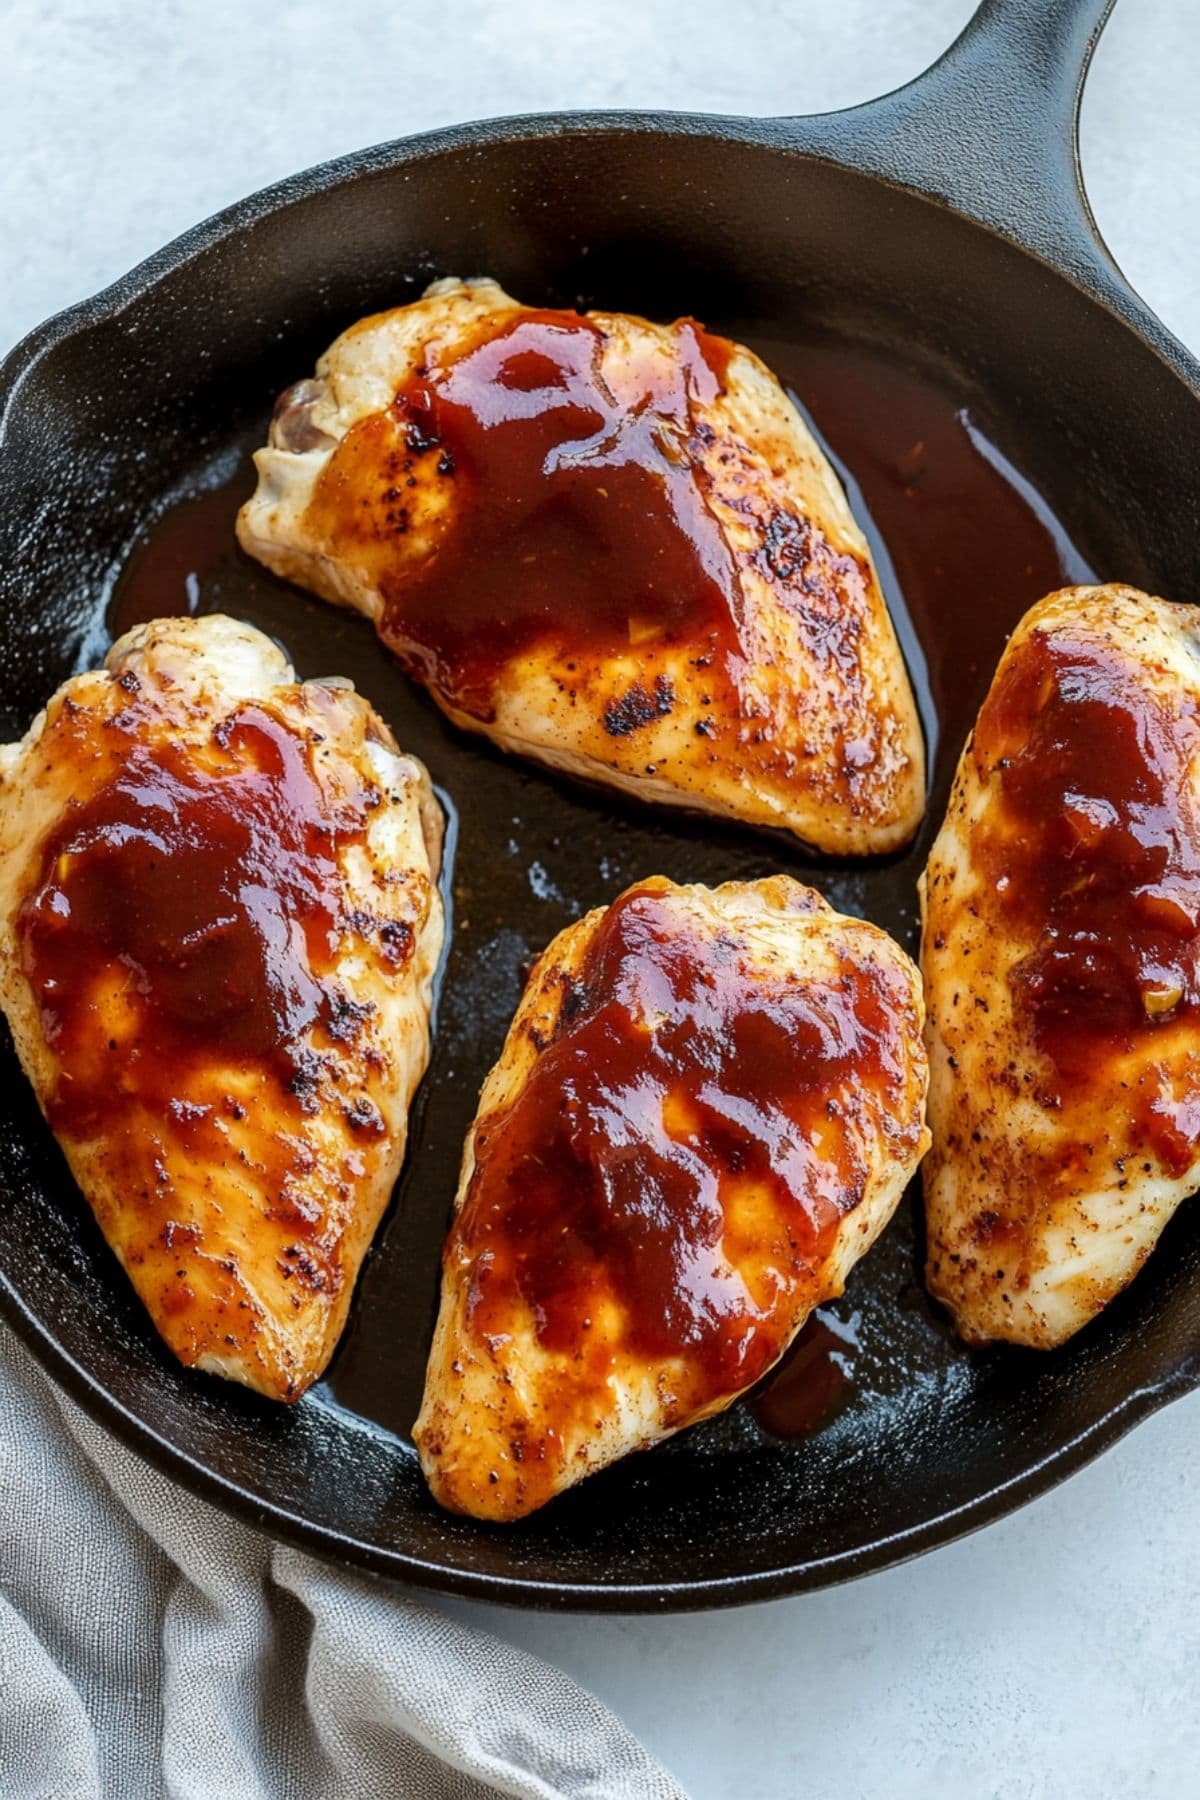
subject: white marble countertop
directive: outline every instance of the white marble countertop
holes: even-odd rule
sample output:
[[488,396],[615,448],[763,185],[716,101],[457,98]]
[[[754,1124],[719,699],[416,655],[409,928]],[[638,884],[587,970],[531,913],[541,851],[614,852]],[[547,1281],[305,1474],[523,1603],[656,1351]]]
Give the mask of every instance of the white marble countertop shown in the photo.
[[[1200,1396],[1173,1405],[1057,1491],[983,1533],[905,1566],[828,1593],[727,1613],[675,1618],[567,1618],[457,1605],[453,1609],[567,1667],[620,1712],[699,1800],[886,1799],[891,1800],[1143,1800],[1200,1794],[1200,1537],[1193,1458]],[[284,9],[210,0],[9,0],[5,10],[6,96],[0,115],[0,341],[8,345],[46,314],[94,290],[197,219],[281,175],[356,147],[462,118],[580,105],[788,113],[853,103],[917,73],[954,35],[971,10],[968,0],[680,0],[507,0],[460,0],[446,8],[349,0],[294,0]],[[1098,52],[1084,110],[1084,162],[1095,214],[1125,272],[1180,338],[1200,348],[1200,110],[1200,11],[1191,0],[1123,0]]]

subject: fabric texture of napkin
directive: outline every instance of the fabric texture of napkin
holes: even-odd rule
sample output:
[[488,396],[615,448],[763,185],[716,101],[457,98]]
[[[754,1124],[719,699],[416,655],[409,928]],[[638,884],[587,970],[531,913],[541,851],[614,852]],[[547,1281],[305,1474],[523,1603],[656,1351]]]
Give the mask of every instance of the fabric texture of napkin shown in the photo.
[[683,1791],[605,1708],[564,1674],[387,1586],[346,1574],[272,1541],[184,1492],[112,1439],[54,1387],[8,1330],[0,1326],[0,1796],[13,1800],[377,1800],[477,1800],[494,1794],[540,1800],[686,1800]]

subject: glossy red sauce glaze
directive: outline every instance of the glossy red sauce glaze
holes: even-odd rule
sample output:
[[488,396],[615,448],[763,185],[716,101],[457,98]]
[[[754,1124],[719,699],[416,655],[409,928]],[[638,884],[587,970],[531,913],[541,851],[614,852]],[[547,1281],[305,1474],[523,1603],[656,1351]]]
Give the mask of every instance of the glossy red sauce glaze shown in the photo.
[[693,1377],[690,1402],[731,1392],[758,1378],[779,1354],[818,1278],[842,1217],[862,1200],[867,1169],[847,1123],[873,1093],[880,1110],[903,1085],[902,1042],[893,1017],[897,997],[875,967],[848,968],[834,980],[801,982],[750,970],[737,938],[703,929],[659,890],[634,888],[614,903],[587,952],[579,977],[564,999],[558,1025],[511,1108],[484,1121],[476,1140],[476,1169],[447,1251],[465,1248],[473,1259],[467,1318],[480,1340],[512,1329],[515,1304],[529,1309],[546,1349],[570,1353],[586,1351],[593,1310],[614,1301],[623,1311],[621,1348],[647,1360],[686,1357]]
[[1200,750],[1196,702],[1176,686],[1155,693],[1128,658],[1064,629],[1032,633],[1006,666],[980,717],[974,753],[999,781],[1004,799],[1002,836],[985,845],[1003,909],[1037,939],[1010,975],[1016,1004],[1031,1019],[1037,1043],[1058,1072],[1059,1092],[1094,1076],[1112,1056],[1133,1049],[1200,1003],[1200,816],[1191,789],[1191,767]]
[[854,1396],[854,1358],[860,1346],[855,1321],[848,1322],[817,1311],[807,1321],[785,1355],[746,1402],[755,1422],[770,1436],[787,1439],[809,1436],[827,1426],[851,1406]]
[[[696,402],[711,402],[719,394],[731,348],[687,319],[675,326],[673,353],[653,353],[639,345],[634,391],[611,391],[601,367],[604,331],[597,323],[570,312],[529,310],[485,322],[482,335],[442,359],[432,356],[398,392],[392,409],[362,421],[348,435],[321,476],[317,505],[327,504],[338,531],[348,515],[353,529],[374,529],[403,540],[409,534],[414,488],[439,481],[453,488],[446,520],[434,527],[432,553],[398,554],[379,580],[386,601],[379,631],[416,674],[469,714],[488,716],[495,677],[512,657],[550,642],[567,651],[622,653],[651,635],[659,644],[683,643],[726,668],[738,656],[740,593],[736,566],[710,508],[696,464]],[[363,491],[372,525],[354,526]]]
[[[866,532],[894,620],[910,619],[925,667],[909,665],[915,683],[928,682],[927,730],[956,750],[970,732],[1010,631],[1031,604],[1062,586],[1099,580],[1043,497],[1030,487],[987,429],[985,417],[944,384],[945,375],[910,364],[891,349],[819,337],[797,344],[758,342],[755,347],[811,416],[847,486],[852,508]],[[943,759],[934,779],[948,790],[954,759]],[[931,814],[941,805],[935,789]]]
[[[301,1048],[317,1022],[337,1028],[338,992],[321,981],[337,946],[343,891],[338,849],[362,837],[371,793],[331,818],[300,737],[262,708],[248,704],[219,724],[202,754],[181,743],[131,740],[118,772],[85,802],[69,810],[43,846],[40,876],[17,916],[23,964],[41,1012],[46,1041],[60,1062],[60,1080],[49,1114],[56,1131],[84,1137],[124,1101],[139,1100],[188,1134],[188,1070],[197,1064],[269,1065],[305,1104]],[[118,989],[131,1001],[137,1028],[98,1046],[103,998]],[[82,713],[59,739],[61,753],[86,755],[88,730],[114,731],[117,723]]]
[[[914,685],[930,690],[925,725],[956,751],[971,728],[1009,631],[1025,610],[1044,594],[1071,582],[1098,580],[1054,516],[1051,496],[1015,483],[1017,473],[1037,477],[1025,458],[1015,414],[999,433],[970,382],[867,339],[772,338],[745,324],[736,331],[807,407],[850,486],[852,506],[867,533],[894,617],[901,626],[909,615],[929,673],[910,663]],[[151,525],[113,593],[107,627],[114,638],[139,619],[192,610],[195,588],[200,611],[225,610],[277,629],[284,616],[289,643],[315,668],[330,665],[328,610],[296,604],[295,595],[236,549],[233,521],[256,484],[248,454],[224,486],[179,503]],[[326,1377],[339,1402],[403,1436],[417,1411],[425,1378],[426,1346],[406,1329],[410,1310],[426,1305],[417,1257],[415,1284],[396,1286],[395,1268],[383,1258],[368,1264],[363,1280],[371,1295]],[[444,1138],[461,1140],[492,1053],[474,1014],[442,1017],[443,1053],[451,1053],[463,1079],[439,1094]],[[905,857],[869,869],[869,909],[901,936],[911,920],[914,860]],[[506,926],[518,925],[531,940],[546,932],[543,902],[531,901],[524,863],[512,858],[504,905]],[[415,749],[431,727],[402,684],[387,688],[389,714]],[[551,872],[564,891],[578,892],[580,851],[566,821]],[[473,780],[479,758],[468,742],[451,745],[438,740],[432,751],[464,786]],[[955,759],[939,757],[930,817],[940,819]],[[737,872],[723,864],[709,869],[706,880]],[[998,443],[1018,458],[1016,472],[998,451]]]

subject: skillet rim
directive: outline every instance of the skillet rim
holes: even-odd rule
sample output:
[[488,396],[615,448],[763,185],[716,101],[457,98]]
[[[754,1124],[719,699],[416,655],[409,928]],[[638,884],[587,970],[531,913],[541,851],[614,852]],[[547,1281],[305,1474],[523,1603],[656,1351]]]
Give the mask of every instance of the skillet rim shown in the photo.
[[1123,323],[1200,399],[1200,360],[1158,318],[1121,272],[1095,223],[1082,184],[1077,187],[1078,225],[1092,257],[1085,282],[1079,269],[1048,257],[1012,229],[1004,229],[954,200],[878,168],[871,153],[871,136],[892,103],[923,88],[939,64],[904,87],[851,108],[808,115],[760,116],[645,109],[600,109],[516,114],[454,124],[351,151],[272,182],[190,226],[95,293],[55,312],[24,335],[0,360],[0,442],[19,386],[36,361],[73,332],[116,317],[161,279],[177,272],[214,245],[299,200],[340,185],[442,155],[523,139],[537,141],[552,137],[636,135],[735,141],[778,154],[796,156],[870,180],[948,213],[1034,260]]
[[967,1504],[850,1552],[780,1567],[682,1583],[600,1584],[572,1580],[545,1582],[518,1575],[497,1576],[428,1562],[407,1553],[386,1550],[308,1521],[280,1506],[265,1505],[245,1489],[215,1473],[138,1419],[50,1336],[0,1272],[0,1310],[36,1361],[92,1419],[107,1428],[127,1449],[190,1492],[275,1539],[359,1573],[475,1601],[570,1613],[655,1614],[716,1610],[823,1590],[903,1563],[973,1534],[1061,1485],[1150,1416],[1200,1386],[1200,1352],[1192,1352],[1163,1383],[1137,1389],[1060,1448],[1011,1481],[999,1483]]
[[[1034,1466],[951,1510],[851,1551],[765,1570],[685,1582],[604,1584],[574,1580],[545,1581],[448,1567],[405,1552],[381,1549],[260,1499],[232,1479],[219,1475],[141,1420],[68,1353],[0,1270],[0,1311],[36,1361],[82,1409],[141,1458],[200,1497],[279,1539],[362,1572],[474,1600],[568,1612],[625,1613],[685,1612],[758,1602],[829,1587],[900,1563],[968,1535],[1048,1492],[1165,1405],[1200,1386],[1200,1352],[1189,1352],[1159,1384],[1138,1388]],[[1200,363],[1149,309],[1116,267],[1080,194],[1080,228],[1090,254],[1084,271],[1055,261],[1019,237],[941,195],[880,170],[870,152],[870,134],[891,94],[844,111],[789,119],[649,110],[601,110],[515,115],[445,127],[355,151],[283,178],[229,205],[178,235],[103,289],[51,316],[24,336],[0,362],[0,445],[26,376],[45,355],[75,333],[116,318],[142,295],[208,250],[298,201],[340,185],[439,157],[513,141],[626,135],[731,141],[836,168],[929,204],[1030,258],[1130,330],[1200,402]]]

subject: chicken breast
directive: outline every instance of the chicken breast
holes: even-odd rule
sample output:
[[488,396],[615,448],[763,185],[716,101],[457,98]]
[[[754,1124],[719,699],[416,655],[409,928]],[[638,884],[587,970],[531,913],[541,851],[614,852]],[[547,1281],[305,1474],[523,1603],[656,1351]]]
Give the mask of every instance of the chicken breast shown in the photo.
[[929,1013],[933,1147],[925,1166],[929,1285],[972,1343],[1000,1339],[1046,1349],[1061,1343],[1098,1313],[1139,1271],[1177,1205],[1200,1181],[1200,613],[1117,585],[1063,590],[1036,604],[1014,633],[959,766],[945,823],[933,848],[923,883],[923,964]]
[[776,1363],[815,1306],[835,1295],[890,1218],[926,1146],[923,1003],[916,968],[878,927],[834,913],[816,892],[780,877],[710,889],[651,879],[561,932],[536,965],[467,1139],[454,1221],[444,1253],[442,1298],[415,1438],[432,1492],[443,1506],[484,1519],[511,1520],[527,1514],[591,1472],[724,1408]]
[[421,300],[355,324],[279,403],[267,447],[257,453],[258,488],[238,519],[241,545],[276,572],[372,618],[384,640],[456,724],[523,755],[643,797],[787,829],[826,852],[888,852],[910,839],[924,810],[923,744],[910,687],[867,546],[832,470],[792,404],[757,356],[684,320],[665,328],[633,316],[523,308],[490,280],[436,282]]
[[427,1062],[431,984],[443,934],[436,882],[442,823],[423,767],[401,753],[374,711],[343,682],[297,684],[283,653],[258,631],[214,615],[141,625],[114,646],[102,668],[66,682],[20,743],[0,750],[0,996],[23,1066],[95,1217],[166,1342],[184,1363],[238,1380],[270,1397],[294,1401],[322,1371],[338,1341],[360,1265],[387,1203],[404,1151],[408,1106]]

